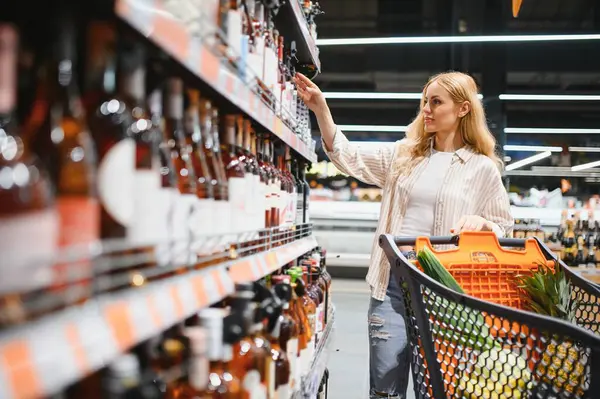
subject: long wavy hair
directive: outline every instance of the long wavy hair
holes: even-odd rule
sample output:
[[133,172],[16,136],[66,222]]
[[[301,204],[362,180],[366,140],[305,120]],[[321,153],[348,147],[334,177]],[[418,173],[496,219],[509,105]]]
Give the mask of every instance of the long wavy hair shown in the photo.
[[425,132],[425,126],[423,109],[425,105],[427,88],[435,81],[448,92],[453,101],[457,104],[461,104],[466,101],[470,102],[472,108],[464,117],[460,118],[457,130],[465,144],[475,152],[487,156],[497,164],[500,169],[504,164],[496,154],[496,141],[488,126],[482,102],[478,97],[477,85],[472,77],[460,72],[446,72],[432,76],[424,86],[419,111],[416,117],[407,128],[406,136],[409,141],[405,144],[401,144],[394,169],[396,175],[407,174],[424,157],[430,152],[431,142],[434,138],[436,132]]

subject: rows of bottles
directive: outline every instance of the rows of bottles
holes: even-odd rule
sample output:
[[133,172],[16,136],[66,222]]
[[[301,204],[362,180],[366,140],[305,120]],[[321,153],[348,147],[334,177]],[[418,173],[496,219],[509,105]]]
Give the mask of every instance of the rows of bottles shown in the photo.
[[563,211],[560,225],[556,233],[548,234],[547,239],[548,243],[556,248],[560,257],[567,265],[577,267],[586,267],[595,268],[599,266],[600,252],[599,254],[600,242],[600,222],[594,219],[594,211],[589,211],[587,219],[582,218],[578,211],[570,218],[567,211]]
[[[303,141],[310,144],[311,138],[308,110],[303,103],[297,101],[297,94],[292,79],[296,71],[312,74],[316,69],[313,64],[300,64],[296,58],[297,50],[295,40],[287,40],[275,26],[282,2],[267,0],[212,0],[204,1],[200,4],[188,5],[186,0],[177,0],[163,3],[166,10],[186,22],[186,27],[200,37],[205,38],[204,43],[217,49],[221,56],[233,66],[242,80],[249,86],[261,93],[263,98],[281,118],[291,126]],[[304,1],[302,5],[303,12],[312,31],[316,36],[316,25],[313,18],[320,13],[320,6],[310,1]],[[279,26],[289,31],[293,31],[290,26],[290,21],[282,20]]]
[[[3,260],[0,270],[0,297],[64,283],[74,270],[61,268],[54,260],[62,248],[91,244],[97,240],[124,240],[134,246],[144,246],[152,255],[151,264],[193,264],[201,256],[235,247],[241,233],[275,228],[284,237],[292,237],[295,227],[308,222],[308,185],[305,178],[306,163],[281,142],[226,104],[220,108],[210,93],[201,92],[195,84],[183,80],[176,65],[132,31],[111,21],[92,20],[79,27],[66,9],[58,9],[49,21],[52,26],[43,47],[22,33],[23,25],[0,22],[0,248]],[[221,237],[211,248],[203,244],[203,237]],[[76,46],[76,38],[85,40],[84,46]],[[180,243],[179,247],[160,243]]]
[[317,349],[325,343],[332,317],[331,292],[331,278],[324,263],[324,252],[318,249],[261,281],[236,285],[236,292],[219,304],[200,311],[192,317],[120,356],[104,369],[74,384],[55,398],[77,398],[144,398],[201,399],[205,398],[252,399],[287,399],[301,389],[302,381],[312,369]]

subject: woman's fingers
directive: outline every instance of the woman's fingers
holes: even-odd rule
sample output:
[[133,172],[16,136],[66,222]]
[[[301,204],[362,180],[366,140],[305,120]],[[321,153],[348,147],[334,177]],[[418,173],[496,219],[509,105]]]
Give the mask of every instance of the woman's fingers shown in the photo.
[[304,75],[298,72],[297,71],[296,75],[303,84],[308,87],[316,88],[317,86],[309,79]]

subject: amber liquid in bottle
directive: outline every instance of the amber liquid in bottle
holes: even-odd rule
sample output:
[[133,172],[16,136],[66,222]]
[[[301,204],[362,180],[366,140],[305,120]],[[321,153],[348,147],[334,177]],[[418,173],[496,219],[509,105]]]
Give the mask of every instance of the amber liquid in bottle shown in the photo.
[[[125,127],[132,122],[125,103],[116,95],[115,79],[116,55],[114,51],[116,44],[116,35],[114,27],[107,23],[93,22],[88,32],[88,45],[86,105],[89,127],[98,151],[99,164],[97,182],[101,210],[100,235],[101,239],[123,239],[127,237],[127,227],[132,217],[132,202],[133,190],[131,186],[135,152],[135,143],[131,135],[131,130]],[[126,169],[123,165],[129,165]]]
[[270,398],[290,398],[292,392],[290,387],[291,373],[291,368],[290,361],[287,354],[287,348],[280,345],[282,329],[282,324],[284,321],[284,316],[279,316],[272,331],[269,333],[269,340],[271,348],[271,361],[273,369],[269,371],[273,373],[269,385],[268,393]]
[[[200,93],[194,89],[187,89],[187,103],[185,111],[185,129],[186,143],[188,147],[191,161],[196,179],[196,184],[198,201],[197,201],[192,225],[198,241],[195,249],[198,254],[203,255],[209,255],[211,250],[204,245],[208,237],[212,236],[214,232],[215,215],[214,214],[214,187],[212,183],[212,178],[204,150],[204,145],[201,132],[199,116],[199,111]],[[206,263],[201,260],[200,262],[203,266]]]
[[290,306],[293,296],[292,288],[290,285],[290,277],[283,275],[272,276],[272,283],[275,284],[274,289],[277,295],[281,299],[283,306],[279,342],[282,349],[286,354],[290,366],[289,381],[290,391],[295,391],[297,386],[300,382],[299,367],[298,368],[299,350],[300,320],[296,320],[296,316]]
[[51,283],[48,272],[51,265],[50,261],[56,255],[58,222],[50,180],[46,171],[20,135],[17,117],[17,82],[18,32],[12,24],[0,23],[0,141],[2,149],[0,153],[0,170],[4,171],[3,183],[0,187],[0,249],[3,264],[8,265],[0,269],[0,326],[24,321],[26,316],[21,300],[20,292],[34,290]]
[[240,160],[236,146],[236,129],[237,127],[235,115],[226,115],[222,124],[221,133],[220,149],[226,175],[228,180],[229,198],[231,217],[231,224],[228,232],[238,235],[247,230],[246,205],[246,181],[244,167]]
[[168,146],[177,179],[178,194],[175,199],[172,215],[173,231],[173,261],[178,267],[178,272],[184,272],[187,266],[195,263],[196,258],[191,247],[193,239],[192,231],[189,224],[198,198],[196,182],[193,167],[190,158],[190,151],[186,142],[183,121],[183,82],[178,78],[170,78],[167,82],[164,108],[165,118],[164,123]]
[[[100,212],[96,191],[97,159],[95,146],[90,135],[74,72],[75,66],[75,31],[71,17],[61,10],[57,22],[56,35],[51,54],[43,69],[43,76],[34,107],[43,111],[44,119],[36,133],[32,145],[49,172],[56,191],[59,220],[59,246],[63,248],[76,245],[85,250],[84,246],[98,240],[100,233]],[[92,275],[91,264],[88,260],[55,265],[53,285],[58,293],[62,295],[68,302],[82,300],[90,296],[92,287],[91,280]]]

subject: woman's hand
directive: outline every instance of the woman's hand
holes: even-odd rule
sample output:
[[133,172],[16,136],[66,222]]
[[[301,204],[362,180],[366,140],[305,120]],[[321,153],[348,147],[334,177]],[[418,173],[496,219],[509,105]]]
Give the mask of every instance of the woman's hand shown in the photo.
[[492,231],[492,227],[489,221],[480,216],[474,215],[470,215],[466,216],[463,216],[455,226],[450,230],[451,234],[458,234],[464,231]]
[[327,108],[326,98],[317,85],[301,73],[295,73],[294,82],[296,85],[298,94],[303,102],[307,105],[308,108],[316,114],[319,114]]

